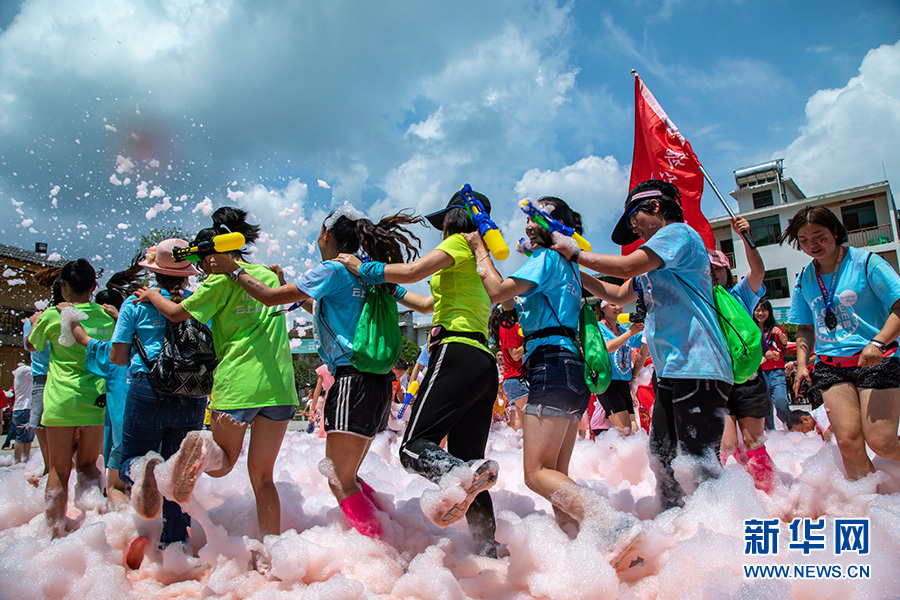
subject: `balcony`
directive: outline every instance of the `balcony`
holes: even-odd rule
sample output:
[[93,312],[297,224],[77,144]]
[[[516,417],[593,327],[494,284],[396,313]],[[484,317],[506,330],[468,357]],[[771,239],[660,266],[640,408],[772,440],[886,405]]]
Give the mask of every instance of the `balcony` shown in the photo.
[[864,229],[848,232],[848,240],[850,245],[854,247],[864,247],[887,243],[893,242],[891,227],[889,224],[877,227]]

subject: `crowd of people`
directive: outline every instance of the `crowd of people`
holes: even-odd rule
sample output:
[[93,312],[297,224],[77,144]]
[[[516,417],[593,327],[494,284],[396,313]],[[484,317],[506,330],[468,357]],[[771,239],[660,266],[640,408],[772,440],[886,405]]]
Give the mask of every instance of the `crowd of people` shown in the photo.
[[[171,238],[145,250],[95,297],[98,276],[89,261],[78,258],[45,278],[55,292],[50,307],[25,322],[24,341],[32,362],[16,389],[15,439],[25,447],[37,433],[44,464],[45,517],[52,537],[66,535],[69,480],[74,466],[80,486],[103,486],[112,507],[164,522],[158,545],[186,544],[191,518],[184,511],[201,476],[222,477],[234,469],[250,428],[246,470],[255,496],[259,536],[281,533],[281,504],[272,474],[285,433],[298,405],[285,312],[302,307],[313,314],[320,367],[312,397],[322,399],[318,429],[326,441],[320,468],[349,527],[389,545],[387,502],[358,473],[375,436],[389,428],[401,435],[399,465],[437,484],[419,501],[424,516],[442,528],[466,518],[476,554],[498,558],[494,509],[489,490],[503,475],[485,451],[492,425],[498,418],[521,433],[524,484],[551,503],[558,526],[573,539],[585,527],[600,533],[605,555],[616,565],[641,536],[642,522],[568,476],[569,464],[578,435],[627,435],[646,429],[660,511],[683,505],[685,493],[672,468],[676,455],[691,457],[693,484],[717,477],[730,457],[743,464],[762,493],[774,493],[781,482],[766,448],[766,432],[778,428],[835,437],[847,477],[855,480],[875,471],[867,451],[900,461],[900,362],[895,355],[900,327],[900,277],[881,257],[847,245],[845,227],[826,207],[804,207],[791,220],[782,238],[813,259],[797,279],[788,321],[797,326],[796,363],[784,362],[789,340],[765,297],[764,264],[757,250],[745,243],[749,272],[736,282],[723,252],[707,249],[698,233],[685,224],[677,186],[652,179],[631,189],[611,239],[621,246],[643,241],[630,255],[603,255],[581,249],[573,240],[529,218],[524,231],[532,251],[522,266],[507,277],[499,273],[466,205],[470,193],[490,214],[491,201],[479,192],[460,190],[443,209],[422,218],[401,211],[375,222],[347,205],[327,215],[316,239],[323,262],[291,283],[280,269],[249,262],[246,248],[205,256],[198,263],[178,259],[178,251],[236,231],[251,245],[261,233],[241,209],[220,208],[192,242]],[[370,292],[379,287],[403,306],[434,317],[427,343],[411,371],[403,359],[385,373],[357,369],[353,341]],[[757,372],[738,383],[712,288],[724,287],[760,329],[762,344]],[[195,337],[196,354],[213,354],[211,391],[200,387],[162,388],[156,372],[176,330]],[[609,358],[609,386],[592,393],[588,348],[579,332],[583,304],[594,308]],[[547,196],[535,203],[562,225],[583,234],[582,216],[560,198]],[[421,255],[413,226],[427,223],[443,234],[438,247]],[[786,372],[793,374],[792,394],[821,399],[809,411],[791,410]],[[140,565],[148,539],[140,535],[127,551],[126,565]],[[428,296],[402,287],[428,279]],[[738,235],[750,230],[746,219],[734,218],[731,225]],[[139,285],[144,271],[153,274],[153,285]],[[193,291],[188,278],[207,274]],[[626,318],[622,309],[633,302],[637,308]]]

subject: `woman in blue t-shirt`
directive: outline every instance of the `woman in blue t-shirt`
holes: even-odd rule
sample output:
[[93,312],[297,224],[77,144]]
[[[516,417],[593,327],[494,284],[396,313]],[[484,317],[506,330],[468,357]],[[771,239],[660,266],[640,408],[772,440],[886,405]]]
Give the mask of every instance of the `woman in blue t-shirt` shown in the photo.
[[[814,260],[801,271],[794,289],[788,322],[797,324],[797,370],[794,387],[795,394],[804,381],[821,391],[848,478],[856,480],[875,471],[866,451],[866,445],[881,457],[900,461],[900,441],[897,434],[900,416],[900,361],[896,356],[896,340],[900,332],[900,277],[883,258],[867,251],[844,245],[848,238],[845,227],[829,209],[820,206],[804,208],[794,215],[782,236],[782,242],[789,241]],[[811,376],[808,363],[813,349],[818,359]]]
[[[644,326],[642,322],[633,323],[625,330],[618,324],[618,316],[623,311],[620,305],[601,300],[597,309],[598,323],[609,353],[612,370],[612,379],[606,392],[597,395],[597,399],[603,408],[611,424],[622,435],[630,435],[637,431],[638,425],[633,426],[634,404],[632,397],[630,383],[632,379],[635,364],[643,365],[647,352],[646,347],[642,342],[642,333]],[[637,361],[633,361],[633,352],[636,348],[642,350]]]
[[[373,488],[359,477],[358,471],[375,435],[386,427],[390,413],[392,375],[359,371],[352,363],[354,337],[367,295],[367,285],[335,259],[339,253],[351,254],[361,251],[374,260],[397,263],[416,258],[418,239],[407,231],[408,226],[422,222],[421,218],[402,213],[385,217],[377,225],[346,204],[326,218],[317,239],[323,262],[302,276],[298,281],[275,288],[269,287],[239,268],[238,264],[223,254],[209,257],[212,272],[227,273],[241,272],[234,278],[248,294],[266,306],[315,300],[313,312],[316,329],[317,351],[334,379],[327,392],[324,408],[324,428],[326,435],[325,459],[318,464],[349,524],[363,534],[378,539],[385,538],[379,512],[385,510],[384,501],[376,497]],[[425,299],[398,286],[388,285],[395,299],[415,309]],[[408,304],[415,298],[416,305]]]
[[553,246],[574,262],[608,275],[628,279],[620,286],[600,281],[585,275],[583,279],[586,289],[602,299],[623,305],[642,297],[647,311],[644,334],[658,377],[650,436],[651,466],[656,476],[658,497],[664,509],[683,504],[683,490],[675,478],[671,464],[679,450],[696,458],[695,478],[698,482],[717,475],[722,470],[718,455],[724,427],[725,404],[733,383],[731,359],[714,310],[709,260],[703,241],[697,232],[685,224],[677,187],[665,181],[649,180],[635,186],[626,199],[624,212],[612,235],[612,242],[625,246],[643,238],[644,244],[627,256],[602,255],[581,251],[572,243],[558,243]]
[[[518,296],[524,299],[517,307],[525,344],[524,362],[528,380],[529,397],[525,409],[523,443],[524,480],[527,486],[551,502],[557,522],[564,528],[572,528],[574,534],[585,519],[594,520],[606,531],[607,550],[614,561],[629,547],[640,532],[640,525],[633,516],[615,511],[607,501],[574,482],[567,473],[580,421],[591,397],[584,378],[585,362],[578,339],[579,315],[581,304],[581,276],[577,267],[549,247],[552,243],[551,233],[529,218],[525,230],[534,251],[524,265],[508,278],[503,279],[495,268],[481,236],[476,233],[465,235],[478,262],[485,266],[478,271],[492,302],[506,302]],[[537,202],[540,208],[565,225],[582,232],[581,216],[558,197],[542,197]]]

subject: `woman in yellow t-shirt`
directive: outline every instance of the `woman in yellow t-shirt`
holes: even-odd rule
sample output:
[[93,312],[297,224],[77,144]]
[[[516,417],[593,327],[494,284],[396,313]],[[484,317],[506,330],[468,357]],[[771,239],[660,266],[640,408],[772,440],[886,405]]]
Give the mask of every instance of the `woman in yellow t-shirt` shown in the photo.
[[[59,537],[65,534],[65,516],[68,497],[68,482],[74,458],[75,467],[82,485],[85,480],[100,486],[101,476],[95,464],[103,446],[105,399],[106,388],[104,379],[87,373],[85,369],[85,348],[77,344],[64,345],[59,342],[62,325],[61,311],[54,306],[43,313],[28,336],[26,347],[30,352],[49,343],[50,359],[44,397],[44,408],[41,423],[45,428],[49,450],[50,463],[45,493],[45,514],[52,537]],[[68,262],[60,272],[61,291],[65,300],[88,317],[80,323],[92,338],[109,340],[116,322],[99,305],[90,301],[96,286],[96,272],[86,259]],[[73,450],[75,435],[80,430],[77,452]]]
[[[462,500],[458,494],[446,493],[448,485],[441,485],[441,493],[424,495],[421,504],[427,518],[444,528],[465,516],[474,539],[477,554],[496,557],[495,522],[491,499],[487,491],[496,482],[499,466],[494,460],[483,460],[492,418],[492,411],[498,388],[496,361],[486,345],[490,302],[477,271],[476,260],[462,233],[477,231],[459,191],[445,208],[425,217],[433,226],[443,232],[444,239],[435,250],[412,262],[403,264],[365,263],[361,269],[359,258],[344,253],[337,257],[353,274],[361,273],[364,282],[413,283],[430,277],[431,295],[418,310],[433,309],[434,315],[430,339],[431,351],[427,373],[418,392],[400,449],[400,459],[404,467],[437,482],[446,477],[448,482],[457,480],[465,493]],[[490,213],[490,201],[484,195],[469,191],[474,195]],[[446,435],[448,451],[439,445]]]

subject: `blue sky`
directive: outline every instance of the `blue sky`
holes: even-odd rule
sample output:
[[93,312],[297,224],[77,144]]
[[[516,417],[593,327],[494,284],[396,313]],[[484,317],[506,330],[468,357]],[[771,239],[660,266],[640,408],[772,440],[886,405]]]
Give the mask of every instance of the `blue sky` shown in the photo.
[[[0,230],[3,242],[31,249],[38,240],[68,259],[84,255],[109,272],[124,267],[142,232],[176,223],[190,234],[207,225],[210,210],[231,203],[247,208],[268,235],[258,246],[256,261],[283,264],[294,277],[319,260],[313,242],[327,211],[347,200],[374,218],[408,206],[421,214],[439,208],[466,181],[493,199],[495,216],[511,244],[523,234],[524,217],[514,206],[522,196],[560,195],[585,216],[586,236],[599,251],[618,251],[608,239],[626,193],[633,143],[633,80],[629,73],[634,67],[687,138],[723,193],[734,188],[732,170],[783,156],[787,173],[810,195],[887,179],[900,182],[900,4],[879,0],[798,2],[641,0],[624,2],[415,1],[351,2],[133,0],[129,2],[24,0],[0,2]],[[709,217],[724,213],[709,191],[702,204]],[[422,229],[426,251],[438,243],[437,233]],[[521,260],[516,255],[500,268],[509,274]]]

